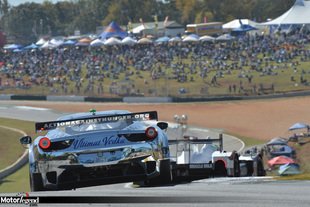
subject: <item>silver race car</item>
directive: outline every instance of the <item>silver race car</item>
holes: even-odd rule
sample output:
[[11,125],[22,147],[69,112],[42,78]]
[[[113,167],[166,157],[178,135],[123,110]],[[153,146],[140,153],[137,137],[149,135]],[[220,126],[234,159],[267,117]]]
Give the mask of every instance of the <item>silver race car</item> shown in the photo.
[[172,178],[168,140],[167,136],[165,132],[168,126],[166,122],[158,122],[157,112],[155,111],[136,113],[120,110],[115,110],[111,111],[106,111],[74,114],[61,117],[56,121],[35,123],[36,131],[43,134],[43,131],[48,131],[44,136],[38,136],[33,142],[30,136],[21,137],[20,142],[29,147],[30,181],[31,190],[36,191],[66,189],[111,183],[133,181],[140,181],[147,182],[153,180],[169,182]]

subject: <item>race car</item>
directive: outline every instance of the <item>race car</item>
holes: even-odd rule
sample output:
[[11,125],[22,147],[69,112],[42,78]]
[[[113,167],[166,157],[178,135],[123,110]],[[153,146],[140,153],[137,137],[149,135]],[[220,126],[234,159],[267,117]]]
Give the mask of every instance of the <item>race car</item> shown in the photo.
[[172,178],[168,139],[166,134],[166,130],[169,125],[165,122],[158,122],[158,116],[156,111],[133,113],[123,110],[114,110],[97,112],[93,110],[89,113],[78,113],[61,117],[56,121],[35,123],[35,128],[37,132],[43,133],[47,130],[47,134],[38,136],[33,142],[31,136],[25,136],[20,139],[20,143],[29,147],[29,170],[31,191],[37,191],[67,189],[111,183],[134,181],[148,181],[154,179],[160,180],[164,182],[170,182]]

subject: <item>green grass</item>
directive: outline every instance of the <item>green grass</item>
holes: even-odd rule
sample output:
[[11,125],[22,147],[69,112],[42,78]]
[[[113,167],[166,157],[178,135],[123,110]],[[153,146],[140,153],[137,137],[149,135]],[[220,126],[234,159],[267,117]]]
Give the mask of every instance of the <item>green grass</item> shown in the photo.
[[22,192],[28,192],[30,191],[29,178],[29,165],[27,164],[19,170],[11,175],[0,181],[0,193],[10,193],[17,192],[15,193]]
[[[12,130],[6,130],[0,127],[0,142],[2,143],[0,147],[0,169],[3,169],[17,160],[17,158],[21,156],[25,150],[19,142],[19,139],[22,135],[20,133],[11,131]],[[28,168],[29,168],[28,164],[13,174],[0,181],[0,192],[26,192],[30,190],[29,183],[29,172]],[[16,120],[12,119],[0,118],[0,125],[19,129],[26,132],[29,135],[34,136],[34,122]]]
[[21,145],[19,142],[19,138],[23,135],[20,133],[2,128],[0,126],[0,143],[2,143],[0,146],[0,169],[3,169],[8,166],[12,164],[22,155],[25,150]]
[[302,173],[304,174],[295,175],[283,176],[279,176],[275,177],[275,179],[280,180],[310,180],[310,173]]
[[[2,169],[8,166],[13,163],[24,153],[25,149],[20,143],[19,140],[23,135],[21,133],[6,129],[0,127],[0,143],[2,143],[0,147],[0,169]],[[9,127],[19,129],[26,132],[28,134],[32,136],[34,132],[33,127],[34,129],[34,124],[33,122],[21,121],[12,119],[8,119],[0,118],[0,125]]]

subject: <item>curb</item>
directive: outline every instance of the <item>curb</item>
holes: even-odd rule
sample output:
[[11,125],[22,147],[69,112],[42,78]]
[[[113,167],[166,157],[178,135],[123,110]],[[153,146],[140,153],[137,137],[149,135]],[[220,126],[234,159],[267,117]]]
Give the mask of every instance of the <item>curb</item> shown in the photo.
[[[1,180],[15,172],[25,165],[28,161],[28,149],[26,149],[23,154],[19,159],[9,166],[4,169],[0,170],[0,180]],[[26,134],[24,131],[17,129],[0,125],[0,127],[6,129],[20,133],[23,135],[27,135]]]

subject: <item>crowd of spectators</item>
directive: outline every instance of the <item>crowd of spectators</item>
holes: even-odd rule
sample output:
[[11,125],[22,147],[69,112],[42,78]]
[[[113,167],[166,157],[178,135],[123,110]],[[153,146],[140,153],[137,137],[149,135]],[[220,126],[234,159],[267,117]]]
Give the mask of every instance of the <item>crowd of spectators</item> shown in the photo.
[[[292,76],[290,81],[308,85],[306,75],[310,70],[299,70],[299,64],[310,60],[310,51],[309,47],[310,35],[303,33],[283,34],[274,35],[247,35],[230,41],[220,42],[179,42],[156,44],[119,45],[98,47],[61,47],[53,49],[36,49],[19,52],[0,50],[0,89],[5,90],[11,88],[29,89],[35,87],[48,88],[47,94],[78,94],[82,95],[127,94],[145,94],[145,87],[137,86],[137,78],[146,86],[152,81],[160,79],[182,83],[194,82],[199,79],[204,81],[199,92],[207,94],[209,87],[226,87],[227,93],[237,94],[244,93],[257,93],[261,90],[269,89],[273,92],[276,86],[271,83],[267,85],[259,84],[255,79],[252,72],[256,72],[261,76],[277,76],[279,70],[290,70],[298,74],[298,76]],[[225,85],[219,84],[219,79],[236,73],[235,82],[230,82]],[[244,87],[245,83],[252,86],[250,90]],[[180,93],[192,90],[180,88]],[[150,88],[147,93],[152,94],[153,92]]]

